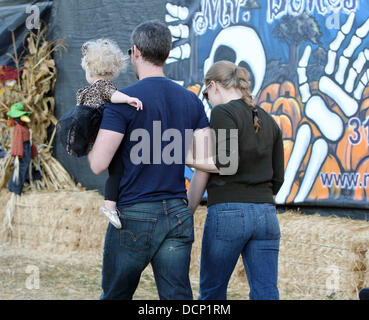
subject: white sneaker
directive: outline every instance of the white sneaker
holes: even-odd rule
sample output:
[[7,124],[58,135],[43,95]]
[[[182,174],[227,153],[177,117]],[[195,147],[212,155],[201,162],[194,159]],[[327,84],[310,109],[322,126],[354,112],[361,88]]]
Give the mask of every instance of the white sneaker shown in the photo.
[[116,210],[108,210],[108,209],[104,207],[100,207],[100,209],[99,209],[101,214],[105,215],[108,219],[113,225],[115,227],[118,229],[121,229],[122,227],[119,217]]

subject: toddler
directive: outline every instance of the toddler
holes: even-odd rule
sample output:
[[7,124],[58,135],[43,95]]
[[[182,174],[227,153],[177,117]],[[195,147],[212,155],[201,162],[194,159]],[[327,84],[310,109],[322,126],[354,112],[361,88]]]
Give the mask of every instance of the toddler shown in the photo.
[[[128,61],[116,43],[108,39],[100,39],[86,42],[82,47],[82,52],[83,56],[81,65],[86,74],[86,79],[89,85],[78,90],[77,95],[77,105],[60,120],[60,135],[69,155],[83,156],[87,155],[91,148],[95,140],[101,122],[103,110],[103,106],[106,102],[117,103],[125,103],[137,108],[137,110],[143,110],[142,102],[138,99],[127,95],[118,91],[112,80],[125,68]],[[100,208],[100,212],[105,215],[114,226],[120,230],[121,224],[116,208],[116,201],[118,197],[118,191],[123,168],[119,149],[108,167],[109,176],[105,186],[105,199],[104,206]]]

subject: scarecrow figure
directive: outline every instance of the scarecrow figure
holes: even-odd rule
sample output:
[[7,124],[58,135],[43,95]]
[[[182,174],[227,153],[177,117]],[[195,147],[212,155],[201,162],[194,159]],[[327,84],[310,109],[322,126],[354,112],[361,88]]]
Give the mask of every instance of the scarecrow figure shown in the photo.
[[38,155],[37,148],[31,144],[31,134],[27,125],[30,121],[29,116],[31,112],[24,111],[24,107],[23,103],[17,103],[12,105],[9,112],[7,112],[8,119],[8,124],[14,127],[11,150],[11,154],[14,159],[14,170],[8,184],[8,189],[18,195],[21,194],[25,181],[29,178],[29,168],[31,161],[31,157],[34,157]]
[[0,88],[5,87],[9,88],[13,88],[15,86],[20,75],[20,72],[14,69],[10,66],[0,66]]

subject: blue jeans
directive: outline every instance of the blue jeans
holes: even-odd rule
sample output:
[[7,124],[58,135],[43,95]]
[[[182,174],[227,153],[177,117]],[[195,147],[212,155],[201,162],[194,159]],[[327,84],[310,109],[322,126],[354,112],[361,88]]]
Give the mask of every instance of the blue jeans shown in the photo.
[[278,262],[280,231],[275,206],[270,204],[236,203],[224,203],[209,206],[205,224],[202,245],[200,273],[200,300],[225,300],[227,296],[227,289],[228,283],[241,253],[250,288],[249,298],[255,300],[279,299],[279,294],[277,286],[278,270]]
[[193,298],[189,277],[190,258],[192,246],[194,239],[193,215],[182,199],[172,199],[153,202],[140,203],[127,207],[119,208],[122,229],[117,229],[109,223],[105,239],[103,259],[102,282],[103,293],[100,299],[131,299],[138,285],[142,271],[151,263],[160,299],[173,300],[189,300]]
[[17,181],[13,181],[13,177],[15,173],[13,172],[10,179],[9,180],[8,185],[8,189],[12,192],[18,195],[20,195],[21,194],[26,180],[29,175],[29,168],[31,161],[31,153],[32,153],[30,141],[26,141],[24,142],[23,143],[23,148],[24,156],[21,158],[19,158],[19,172],[18,174],[19,176]]

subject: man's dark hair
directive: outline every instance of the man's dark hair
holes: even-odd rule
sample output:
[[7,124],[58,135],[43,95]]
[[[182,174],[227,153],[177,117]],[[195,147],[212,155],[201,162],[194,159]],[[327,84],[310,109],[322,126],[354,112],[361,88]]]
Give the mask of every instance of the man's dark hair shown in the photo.
[[170,52],[172,45],[172,36],[170,31],[168,27],[163,23],[156,20],[144,22],[137,26],[132,33],[131,40],[134,45],[139,49],[144,59],[145,60],[155,65],[159,66],[163,66]]

